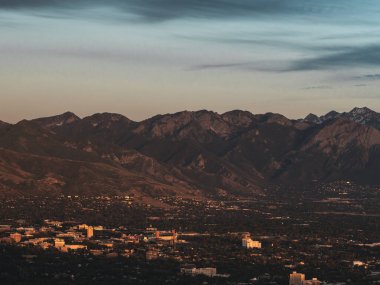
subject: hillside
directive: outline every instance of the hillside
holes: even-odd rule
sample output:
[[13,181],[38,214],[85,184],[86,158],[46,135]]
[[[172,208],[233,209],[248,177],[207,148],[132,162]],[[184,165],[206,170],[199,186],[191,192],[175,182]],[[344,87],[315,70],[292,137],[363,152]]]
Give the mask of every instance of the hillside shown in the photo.
[[131,193],[138,196],[182,195],[187,196],[229,195],[234,196],[261,194],[266,186],[273,184],[287,184],[294,185],[314,181],[327,182],[344,179],[366,184],[380,184],[380,123],[379,114],[367,108],[356,108],[348,113],[331,112],[321,117],[311,114],[302,120],[291,120],[279,114],[270,113],[258,115],[245,111],[236,110],[222,114],[204,110],[193,112],[188,111],[156,116],[141,122],[135,122],[121,115],[108,113],[96,114],[82,119],[70,112],[55,116],[28,121],[24,120],[14,125],[0,123],[0,190],[27,193],[44,192],[97,194],[104,193]]

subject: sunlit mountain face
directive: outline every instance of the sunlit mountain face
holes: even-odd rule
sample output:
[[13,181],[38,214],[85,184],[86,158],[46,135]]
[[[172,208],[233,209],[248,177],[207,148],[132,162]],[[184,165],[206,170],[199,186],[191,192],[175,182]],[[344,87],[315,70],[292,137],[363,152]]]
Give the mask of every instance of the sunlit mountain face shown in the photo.
[[197,197],[213,196],[234,197],[239,196],[248,197],[265,194],[272,185],[297,187],[317,182],[326,183],[341,181],[351,181],[364,185],[380,185],[378,171],[380,167],[380,114],[368,108],[355,108],[348,112],[340,113],[333,111],[321,117],[311,114],[304,119],[291,120],[280,114],[255,114],[245,111],[235,110],[221,114],[205,110],[194,112],[187,111],[155,116],[139,123],[119,114],[103,113],[81,118],[70,112],[55,116],[22,121],[13,125],[0,123],[0,193],[59,193],[88,195],[109,194],[133,194],[144,198],[175,195]]
[[50,1],[0,0],[0,110],[3,120],[14,122],[26,117],[31,118],[71,110],[82,116],[105,110],[126,114],[137,121],[158,113],[166,113],[186,109],[193,110],[206,108],[222,112],[241,107],[259,114],[268,111],[280,112],[291,118],[303,117],[311,112],[321,115],[332,109],[341,111],[365,105],[378,110],[380,106],[378,92],[380,73],[380,47],[378,36],[380,2],[375,0],[349,1],[271,0],[183,0],[132,0],[88,1],[82,0]]

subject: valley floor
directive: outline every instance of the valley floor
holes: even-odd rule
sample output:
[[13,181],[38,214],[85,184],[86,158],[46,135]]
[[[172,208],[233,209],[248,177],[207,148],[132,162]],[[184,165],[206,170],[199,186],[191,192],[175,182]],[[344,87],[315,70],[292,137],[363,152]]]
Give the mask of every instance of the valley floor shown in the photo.
[[[281,187],[266,190],[268,195],[237,200],[199,200],[176,197],[162,197],[157,199],[169,207],[159,209],[153,205],[142,205],[129,196],[109,197],[62,196],[54,198],[48,197],[26,197],[2,198],[0,212],[0,284],[9,284],[113,284],[207,284],[267,284],[288,284],[289,274],[293,271],[304,273],[307,279],[314,277],[329,284],[377,284],[380,280],[380,212],[378,208],[380,201],[380,188],[360,186],[345,182],[323,185],[314,185],[298,189]],[[204,275],[190,276],[181,274],[181,269],[191,265],[198,268],[216,268],[219,276],[209,277]],[[252,239],[261,242],[261,248],[247,249],[242,246],[242,238],[249,233]]]

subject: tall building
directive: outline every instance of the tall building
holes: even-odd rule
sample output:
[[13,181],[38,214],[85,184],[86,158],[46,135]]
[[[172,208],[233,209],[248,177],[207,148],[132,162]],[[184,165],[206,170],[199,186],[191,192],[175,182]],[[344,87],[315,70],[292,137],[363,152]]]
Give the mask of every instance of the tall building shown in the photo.
[[305,280],[305,274],[299,273],[298,273],[294,271],[294,272],[290,274],[289,281],[289,285],[303,285],[303,283]]
[[94,228],[91,226],[90,225],[87,229],[87,238],[90,238],[94,236]]

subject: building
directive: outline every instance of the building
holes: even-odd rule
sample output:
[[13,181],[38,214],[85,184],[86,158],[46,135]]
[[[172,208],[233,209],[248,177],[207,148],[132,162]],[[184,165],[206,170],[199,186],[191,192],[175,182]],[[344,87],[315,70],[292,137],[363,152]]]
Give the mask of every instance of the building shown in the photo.
[[6,232],[11,230],[11,226],[9,225],[0,225],[0,232]]
[[319,285],[321,284],[321,280],[320,282],[317,278],[313,278],[310,280],[304,280],[302,283],[302,285]]
[[65,241],[63,239],[59,239],[57,238],[55,239],[54,240],[54,246],[57,248],[61,248],[65,246]]
[[120,255],[116,252],[112,252],[108,253],[105,255],[107,259],[108,258],[116,258]]
[[103,251],[99,249],[94,249],[90,250],[90,253],[95,256],[99,256],[103,254]]
[[77,238],[82,237],[82,234],[78,233],[74,231],[68,231],[66,232],[57,234],[56,237],[61,238],[72,238],[76,239]]
[[74,245],[65,245],[65,246],[60,248],[62,252],[67,252],[72,251],[83,250],[87,249],[87,246],[83,245],[78,245],[72,244]]
[[45,242],[51,238],[41,237],[40,238],[36,238],[27,240],[26,242],[27,244],[31,244],[37,246],[35,245],[39,245]]
[[305,274],[299,273],[298,273],[294,271],[294,272],[290,274],[289,281],[289,285],[319,285],[322,283],[317,278],[313,278],[310,280],[306,280],[305,278]]
[[44,220],[45,224],[52,226],[53,226],[61,228],[63,223],[64,222],[58,221],[48,220]]
[[363,267],[367,265],[363,262],[361,261],[353,261],[353,265],[355,268],[355,266],[359,267]]
[[123,254],[122,252],[122,256],[129,258],[130,257],[134,254],[134,249],[125,249]]
[[171,230],[173,231],[156,231],[155,234],[155,240],[158,241],[165,241],[173,243],[176,243],[177,239],[177,234],[175,230]]
[[90,225],[87,229],[87,238],[90,238],[94,236],[94,228],[91,226]]
[[159,251],[157,249],[151,248],[153,249],[148,249],[146,252],[146,260],[150,261],[153,260],[158,259],[159,255]]
[[82,225],[78,225],[77,228],[80,230],[87,230],[89,226],[86,224],[80,224]]
[[250,237],[243,237],[242,242],[242,246],[248,249],[256,248],[260,249],[261,247],[261,242],[252,240]]
[[52,246],[53,245],[49,242],[43,242],[38,245],[43,249],[46,250]]
[[10,234],[10,238],[15,242],[17,243],[21,242],[22,236],[21,234],[16,232],[17,233],[14,233]]
[[195,276],[200,275],[204,275],[208,277],[213,277],[217,276],[217,270],[218,269],[209,267],[205,268],[196,268],[195,265],[185,265],[185,266],[181,268],[181,273],[187,275]]
[[217,272],[216,268],[213,268],[209,267],[207,268],[195,268],[193,271],[193,275],[204,275],[208,277],[214,277],[217,273]]
[[305,280],[305,274],[297,273],[295,270],[294,272],[290,274],[289,281],[289,285],[303,285],[303,283]]

